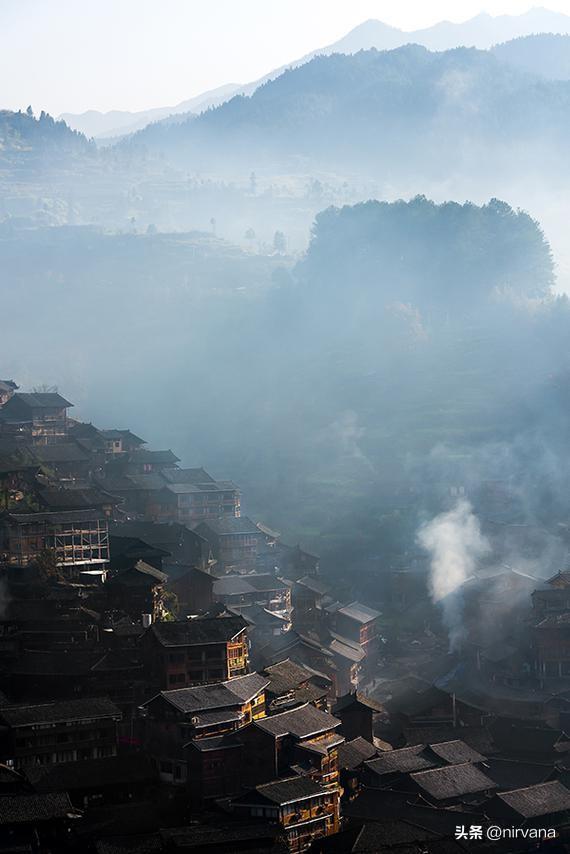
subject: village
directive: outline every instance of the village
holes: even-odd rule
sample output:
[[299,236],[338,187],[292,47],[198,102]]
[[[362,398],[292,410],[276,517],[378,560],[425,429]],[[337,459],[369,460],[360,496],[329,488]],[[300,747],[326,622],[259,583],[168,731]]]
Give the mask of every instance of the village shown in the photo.
[[564,565],[552,578],[540,580],[511,566],[478,572],[466,585],[464,638],[460,650],[452,650],[427,594],[425,556],[414,555],[386,571],[377,601],[338,598],[315,556],[243,512],[240,487],[199,468],[187,468],[171,449],[153,449],[131,429],[96,426],[73,418],[73,404],[56,391],[21,391],[14,379],[0,382],[0,850],[11,852],[78,852],[110,854],[199,851],[301,852],[457,852],[474,849],[537,850],[536,837],[492,842],[484,836],[487,825],[552,832],[560,844],[570,839],[570,658],[570,573]]

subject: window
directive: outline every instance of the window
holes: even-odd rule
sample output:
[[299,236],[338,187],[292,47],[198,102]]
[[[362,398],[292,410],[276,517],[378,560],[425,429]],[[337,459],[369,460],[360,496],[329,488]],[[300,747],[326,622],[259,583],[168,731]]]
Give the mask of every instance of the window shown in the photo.
[[69,750],[56,753],[56,761],[64,763],[67,762],[72,762],[75,758],[75,754],[73,750]]

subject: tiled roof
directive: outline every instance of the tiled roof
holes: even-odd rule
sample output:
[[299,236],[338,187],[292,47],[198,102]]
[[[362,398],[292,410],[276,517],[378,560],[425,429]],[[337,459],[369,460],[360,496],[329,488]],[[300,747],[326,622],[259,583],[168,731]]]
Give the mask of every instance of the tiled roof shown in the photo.
[[349,660],[355,663],[358,663],[364,659],[365,653],[359,645],[352,642],[348,639],[343,638],[335,633],[331,632],[333,637],[328,646],[329,650],[336,655]]
[[226,749],[241,748],[243,745],[239,738],[231,734],[226,735],[193,739],[188,745],[200,752],[207,752],[217,750]]
[[311,753],[315,753],[326,756],[332,748],[341,746],[344,742],[344,737],[338,734],[334,734],[325,738],[320,738],[310,739],[301,743],[298,747],[299,749],[307,751]]
[[219,709],[211,711],[201,712],[197,715],[192,717],[192,721],[196,729],[204,729],[216,725],[234,723],[239,723],[243,718],[243,714],[238,711],[230,709]]
[[77,442],[72,441],[48,445],[35,447],[33,452],[35,457],[42,462],[46,463],[77,462],[84,462],[91,459],[91,454],[81,448]]
[[110,717],[121,718],[121,711],[108,697],[76,699],[37,704],[25,704],[5,706],[0,708],[0,715],[9,726],[17,727],[43,723],[56,723],[71,720],[92,719]]
[[247,623],[241,616],[227,616],[196,618],[191,620],[154,623],[148,630],[154,635],[161,645],[169,647],[229,642],[247,627]]
[[261,537],[261,533],[255,524],[249,517],[245,516],[233,517],[235,516],[222,516],[215,519],[209,519],[196,527],[199,532],[206,531],[210,531],[220,536],[238,534],[254,534]]
[[380,612],[370,608],[358,602],[354,602],[338,609],[338,613],[348,617],[360,623],[365,624],[374,620],[381,616]]
[[16,796],[4,796],[0,798],[0,826],[16,824],[33,824],[58,818],[65,818],[74,812],[73,807],[67,793],[60,793],[39,794]]
[[310,679],[312,674],[302,666],[288,659],[284,660],[265,668],[264,672],[270,679],[268,690],[275,695],[286,693],[295,689],[300,685]]
[[248,702],[260,693],[268,683],[268,679],[256,673],[252,673],[221,682],[208,685],[203,685],[160,692],[160,696],[180,711],[184,713],[194,713],[207,710],[230,708]]
[[497,798],[506,804],[522,818],[527,819],[548,815],[570,810],[570,791],[560,781],[553,781],[498,794]]
[[406,773],[433,768],[438,764],[436,760],[425,755],[425,745],[415,745],[417,746],[408,747],[390,751],[386,751],[376,758],[366,762],[366,767],[376,774],[380,776],[397,773]]
[[282,580],[271,574],[258,574],[238,575],[225,575],[215,581],[213,587],[214,596],[218,595],[226,596],[264,592],[282,591],[287,589],[287,585]]
[[360,736],[352,740],[341,745],[338,751],[338,760],[339,768],[351,770],[356,768],[366,760],[370,760],[377,755],[378,750],[369,742]]
[[354,691],[342,696],[338,698],[333,708],[333,713],[337,713],[354,705],[355,706],[359,705],[364,706],[370,709],[374,712],[384,712],[384,706],[363,693],[358,691]]
[[137,463],[146,463],[164,465],[172,465],[178,462],[179,458],[175,455],[171,449],[152,450],[150,449],[138,449],[128,453],[128,460]]
[[121,837],[113,837],[106,839],[102,839],[95,843],[95,851],[99,854],[159,854],[164,851],[163,839],[160,833],[152,833],[133,836]]
[[340,726],[341,722],[326,712],[322,711],[311,705],[307,704],[294,709],[279,713],[266,718],[255,721],[253,725],[276,737],[280,737],[290,734],[297,738],[307,738]]
[[496,784],[475,766],[469,763],[453,765],[412,773],[411,778],[421,789],[437,800],[443,800],[470,794],[496,789]]
[[96,509],[80,510],[52,512],[24,513],[4,511],[0,514],[0,518],[5,518],[12,522],[23,524],[28,524],[42,522],[48,522],[56,524],[69,524],[92,520],[103,519],[104,517],[102,513]]
[[117,575],[111,578],[108,583],[112,585],[118,584],[128,586],[133,586],[148,585],[149,583],[164,584],[168,579],[168,575],[160,570],[142,560],[138,560],[134,566],[121,572]]
[[[26,393],[16,392],[10,400],[23,404],[31,409],[52,408],[68,408],[74,405],[68,401],[58,393],[52,392],[44,392]],[[9,400],[6,406],[10,404]]]
[[116,505],[119,499],[99,489],[91,487],[80,488],[82,489],[57,488],[45,488],[38,491],[38,498],[45,507],[51,510],[65,510],[88,509],[111,504]]
[[[283,805],[300,800],[324,794],[324,790],[318,784],[306,777],[295,776],[287,779],[277,780],[264,784],[256,786],[252,793],[256,793],[264,799],[278,805]],[[240,802],[248,803],[248,793],[237,800]]]
[[448,764],[461,764],[466,762],[475,763],[483,762],[486,758],[474,750],[461,740],[450,741],[439,743],[429,745],[429,749],[439,758]]
[[215,483],[215,480],[202,468],[168,468],[163,471],[164,478],[170,483],[181,483],[196,484]]
[[330,591],[330,585],[317,576],[305,576],[296,582],[299,585],[308,589],[317,594],[324,595]]

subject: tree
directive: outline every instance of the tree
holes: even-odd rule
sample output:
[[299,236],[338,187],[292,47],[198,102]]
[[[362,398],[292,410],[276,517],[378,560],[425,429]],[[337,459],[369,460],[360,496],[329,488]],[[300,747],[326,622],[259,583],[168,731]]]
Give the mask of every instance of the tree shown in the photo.
[[249,182],[249,186],[250,192],[252,195],[256,195],[257,189],[257,178],[255,172],[252,171],[250,175]]
[[246,231],[244,235],[245,239],[249,241],[251,241],[255,240],[256,236],[254,229],[250,227]]
[[287,247],[287,243],[285,235],[282,231],[277,230],[274,235],[273,242],[273,250],[280,254],[285,254]]
[[31,105],[29,105],[26,110],[26,114],[31,118],[35,117],[34,116],[33,110]]
[[34,394],[41,393],[58,393],[58,385],[49,385],[44,383],[37,386],[33,387],[32,391]]

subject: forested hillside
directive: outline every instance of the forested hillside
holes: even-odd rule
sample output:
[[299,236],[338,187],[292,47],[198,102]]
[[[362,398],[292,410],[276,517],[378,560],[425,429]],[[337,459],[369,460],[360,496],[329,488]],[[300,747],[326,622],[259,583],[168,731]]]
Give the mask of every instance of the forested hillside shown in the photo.
[[[12,321],[2,334],[6,353],[19,351],[22,323],[31,346],[4,367],[30,386],[39,377],[61,384],[88,419],[124,423],[126,409],[155,444],[176,447],[188,465],[203,463],[231,473],[249,496],[248,510],[312,545],[327,559],[342,560],[344,547],[365,551],[390,531],[396,548],[400,524],[416,525],[417,508],[429,504],[423,474],[429,462],[431,484],[454,457],[467,467],[484,451],[479,478],[500,470],[507,477],[525,476],[540,485],[547,441],[551,459],[557,459],[555,487],[567,495],[563,440],[570,425],[563,405],[569,363],[570,313],[566,300],[552,296],[553,268],[549,247],[537,223],[498,200],[483,206],[433,203],[421,197],[406,203],[369,203],[326,210],[317,217],[309,250],[294,268],[288,258],[249,256],[207,235],[105,235],[89,229],[6,233],[0,242],[6,272],[16,287],[8,309]],[[520,456],[505,458],[493,450],[503,441],[519,448]],[[543,446],[530,454],[530,438],[540,426]],[[55,323],[66,325],[67,335],[53,338]],[[391,517],[396,505],[402,509],[399,521]],[[436,460],[431,455],[437,447],[446,449]],[[408,509],[410,494],[416,495],[414,510]]]
[[566,81],[570,80],[570,35],[547,33],[541,33],[516,39],[497,45],[492,49],[492,53],[499,59],[523,71],[552,80]]
[[562,157],[570,122],[570,85],[534,78],[499,61],[494,55],[472,49],[460,49],[434,54],[422,47],[410,45],[389,52],[362,51],[354,55],[320,56],[260,87],[251,97],[237,97],[191,121],[174,126],[154,125],[135,135],[129,144],[162,153],[189,168],[231,168],[242,163],[267,167],[271,164],[321,164],[321,168],[356,171],[365,169],[392,179],[405,171],[429,178],[460,168],[482,169],[484,159],[487,169],[521,167],[520,158],[535,168],[541,167],[546,150],[551,157]]
[[5,167],[9,165],[16,166],[32,165],[42,161],[57,164],[67,158],[85,157],[94,154],[94,147],[82,134],[72,130],[62,121],[56,121],[49,115],[42,111],[39,118],[35,118],[30,108],[25,112],[14,112],[0,109],[0,163]]

